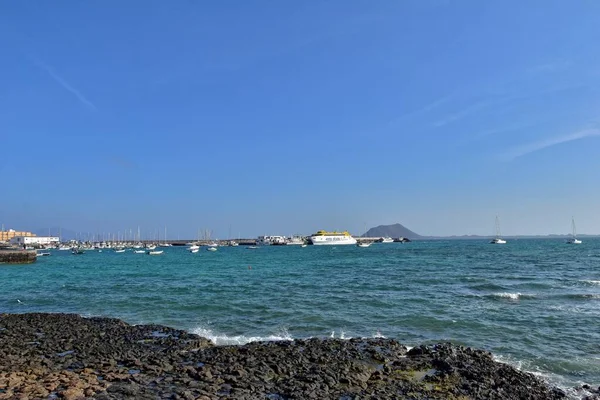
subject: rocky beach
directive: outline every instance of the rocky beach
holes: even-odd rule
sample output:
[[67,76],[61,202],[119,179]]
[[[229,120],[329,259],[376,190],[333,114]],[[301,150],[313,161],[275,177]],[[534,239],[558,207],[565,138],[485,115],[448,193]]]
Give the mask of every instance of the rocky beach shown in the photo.
[[495,361],[489,352],[444,343],[408,349],[397,341],[389,339],[314,339],[272,342],[259,342],[238,346],[215,346],[209,340],[187,332],[157,325],[129,325],[121,320],[108,318],[86,318],[72,314],[30,314],[0,314],[0,399],[92,398],[101,399],[271,399],[344,399],[560,399],[568,397],[563,391],[551,387],[533,375]]

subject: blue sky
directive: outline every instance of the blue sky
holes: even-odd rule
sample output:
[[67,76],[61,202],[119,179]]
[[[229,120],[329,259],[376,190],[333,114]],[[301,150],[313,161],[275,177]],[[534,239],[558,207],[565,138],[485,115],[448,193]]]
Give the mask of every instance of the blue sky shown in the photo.
[[346,229],[361,234],[364,227],[399,222],[422,235],[491,234],[498,214],[505,234],[539,234],[569,232],[572,214],[581,233],[600,233],[600,60],[597,53],[599,1],[415,1],[197,2],[185,1],[5,2],[0,5],[0,151],[0,223],[20,230],[59,226],[83,232],[114,232],[130,228],[152,233],[167,226],[171,236],[194,237],[198,229],[211,229],[217,237],[226,237],[230,228],[235,235],[310,233],[318,229]]

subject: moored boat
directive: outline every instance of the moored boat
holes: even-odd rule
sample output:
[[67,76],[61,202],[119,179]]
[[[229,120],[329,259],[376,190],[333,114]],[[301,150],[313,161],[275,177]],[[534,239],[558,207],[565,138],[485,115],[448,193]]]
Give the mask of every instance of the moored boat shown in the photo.
[[572,232],[571,236],[573,236],[565,242],[568,244],[581,244],[582,242],[582,241],[576,238],[576,228],[573,216],[572,219]]
[[329,232],[321,230],[310,236],[310,242],[314,245],[353,245],[357,243],[356,239],[353,238],[347,231],[341,232],[333,231],[335,232]]
[[163,253],[163,250],[152,250],[147,252],[148,255],[159,255]]

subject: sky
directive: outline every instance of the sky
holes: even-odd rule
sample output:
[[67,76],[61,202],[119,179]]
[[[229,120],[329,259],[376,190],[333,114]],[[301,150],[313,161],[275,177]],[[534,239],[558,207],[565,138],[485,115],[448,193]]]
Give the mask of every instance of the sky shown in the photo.
[[504,235],[569,233],[573,216],[579,233],[600,234],[600,54],[598,50],[600,1],[446,1],[442,0],[316,1],[85,1],[66,0],[53,2],[1,2],[0,11],[0,221],[7,229],[30,230],[56,226],[80,232],[114,232],[140,228],[145,236],[167,227],[170,237],[193,238],[199,229],[210,229],[215,237],[308,233],[321,229],[364,233],[364,227],[400,223],[422,235],[494,234],[497,214]]

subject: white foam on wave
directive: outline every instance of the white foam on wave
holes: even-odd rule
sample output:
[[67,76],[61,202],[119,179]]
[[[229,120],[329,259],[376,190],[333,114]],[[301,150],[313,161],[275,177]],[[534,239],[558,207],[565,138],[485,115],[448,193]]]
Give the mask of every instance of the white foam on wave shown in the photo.
[[[295,339],[285,328],[274,334],[266,336],[235,335],[231,336],[215,332],[211,329],[202,327],[197,327],[190,332],[210,340],[216,345],[242,345],[253,342],[270,341],[291,341]],[[334,330],[330,333],[329,338],[335,338],[345,340],[353,339],[354,337],[347,334],[344,330],[340,330],[339,333]],[[374,338],[386,339],[387,337],[378,330],[370,336]],[[310,336],[308,337],[304,337],[301,339],[309,339],[317,336]]]
[[520,293],[513,293],[504,292],[500,293],[494,293],[493,296],[496,297],[505,298],[513,300],[519,300],[523,295]]
[[582,282],[589,285],[600,285],[600,280],[582,280],[579,282]]
[[237,335],[231,336],[217,333],[210,329],[200,327],[192,330],[192,333],[211,340],[216,345],[243,345],[251,342],[270,341],[290,341],[294,338],[284,329],[279,332],[278,333],[266,336],[255,336]]

